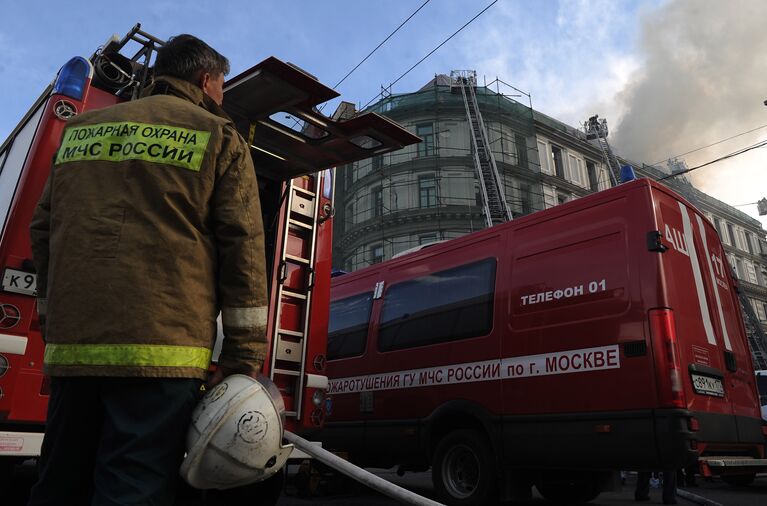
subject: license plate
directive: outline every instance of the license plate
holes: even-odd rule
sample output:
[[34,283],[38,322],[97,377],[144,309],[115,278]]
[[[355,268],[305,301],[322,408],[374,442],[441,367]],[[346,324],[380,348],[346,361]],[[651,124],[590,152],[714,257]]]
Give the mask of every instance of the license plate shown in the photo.
[[0,287],[3,291],[33,296],[37,296],[36,279],[36,274],[14,269],[6,268],[4,271]]
[[700,394],[720,397],[724,397],[724,390],[723,383],[721,379],[694,374],[692,374],[692,382],[695,391]]

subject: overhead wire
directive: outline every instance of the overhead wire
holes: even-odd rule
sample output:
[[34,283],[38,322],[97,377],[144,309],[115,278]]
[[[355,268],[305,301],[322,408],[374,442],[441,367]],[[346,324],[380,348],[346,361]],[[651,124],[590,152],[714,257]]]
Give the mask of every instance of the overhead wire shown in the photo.
[[679,176],[724,160],[729,159],[755,149],[767,146],[767,140],[765,140],[744,148],[715,159],[700,165],[660,178],[658,181],[662,181],[670,178]]
[[657,165],[666,161],[667,160],[680,157],[714,146],[733,139],[753,132],[763,128],[767,127],[767,124],[765,124],[747,131],[743,132],[707,145],[680,154],[665,158],[650,165]]
[[[392,86],[398,82],[445,44],[464,29],[496,3],[498,2],[498,0],[494,0],[457,30],[433,49],[396,79],[389,84],[386,88],[390,90]],[[382,91],[359,109],[363,110],[383,95],[383,91]]]
[[371,51],[337,83],[333,86],[333,90],[341,84],[382,46],[406,24],[411,19],[432,0],[426,0],[420,6],[380,43]]

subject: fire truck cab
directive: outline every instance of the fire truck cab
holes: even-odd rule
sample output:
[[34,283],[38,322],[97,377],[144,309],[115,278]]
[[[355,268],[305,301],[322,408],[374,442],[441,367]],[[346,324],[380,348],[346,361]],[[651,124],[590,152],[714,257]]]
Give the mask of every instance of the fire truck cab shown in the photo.
[[703,473],[751,472],[766,463],[757,389],[734,282],[715,229],[701,213],[677,194],[656,182],[638,180],[344,275],[333,278],[328,349],[328,418],[321,438],[328,448],[348,451],[352,461],[364,466],[421,470],[431,467],[434,484],[443,502],[456,505],[489,504],[535,485],[545,498],[572,503],[591,500],[598,495],[607,471],[677,469],[701,461]]
[[[270,302],[267,333],[272,345],[263,370],[278,386],[285,402],[286,429],[303,432],[320,427],[325,418],[324,397],[327,384],[325,356],[331,262],[334,166],[401,148],[420,140],[400,126],[374,113],[330,118],[316,108],[339,94],[299,68],[271,57],[225,83],[224,108],[250,146],[258,177],[266,239]],[[65,65],[0,148],[0,269],[0,462],[7,466],[22,458],[39,456],[49,392],[49,381],[41,372],[44,348],[35,304],[36,280],[30,250],[29,223],[45,183],[68,118],[83,112],[138,98],[151,79],[152,56],[163,41],[144,32],[136,25],[123,39],[114,37],[89,58],[75,57]],[[2,468],[0,476],[7,476],[8,467]],[[138,48],[131,56],[127,51]]]

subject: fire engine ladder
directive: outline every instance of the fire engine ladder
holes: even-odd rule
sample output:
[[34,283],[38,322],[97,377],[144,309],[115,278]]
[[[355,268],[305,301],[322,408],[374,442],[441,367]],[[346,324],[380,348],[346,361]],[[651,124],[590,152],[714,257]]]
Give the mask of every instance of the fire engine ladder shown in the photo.
[[481,113],[478,106],[475,90],[476,86],[476,71],[451,71],[451,90],[457,87],[461,90],[470,127],[474,161],[477,172],[484,209],[486,226],[490,227],[513,219],[505,198],[504,188],[500,178],[495,160],[487,139],[487,134]]
[[607,167],[612,180],[613,185],[619,184],[620,165],[611,148],[607,140],[608,131],[606,119],[599,120],[597,114],[588,120],[584,125],[584,130],[587,136],[587,140],[592,140],[596,141]]
[[743,311],[745,314],[744,322],[746,327],[746,332],[751,349],[755,369],[760,370],[767,370],[767,337],[761,326],[760,322],[748,298],[741,289],[738,293]]
[[[305,377],[305,370],[311,301],[314,279],[318,205],[319,205],[318,186],[319,174],[313,174],[293,179],[286,184],[287,195],[285,232],[281,244],[277,281],[277,308],[272,341],[276,344],[271,359],[270,376],[273,381],[278,376],[283,376],[285,381],[280,384],[292,385],[292,392],[295,396],[295,404],[292,410],[286,411],[286,416],[301,420]],[[299,315],[297,319],[283,318],[283,314],[288,307]],[[300,248],[288,249],[290,235],[299,239],[292,244],[301,244]]]

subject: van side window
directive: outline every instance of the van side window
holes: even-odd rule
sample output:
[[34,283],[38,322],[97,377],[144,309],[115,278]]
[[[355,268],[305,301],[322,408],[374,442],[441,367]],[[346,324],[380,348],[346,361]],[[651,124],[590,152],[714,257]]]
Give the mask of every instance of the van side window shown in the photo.
[[491,331],[492,323],[496,259],[486,259],[478,262],[435,273],[391,286],[385,294],[378,337],[378,351],[389,351],[485,335]]
[[368,334],[368,329],[373,297],[372,291],[336,301],[331,302],[328,335],[327,359],[331,360],[361,355],[364,352]]

